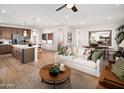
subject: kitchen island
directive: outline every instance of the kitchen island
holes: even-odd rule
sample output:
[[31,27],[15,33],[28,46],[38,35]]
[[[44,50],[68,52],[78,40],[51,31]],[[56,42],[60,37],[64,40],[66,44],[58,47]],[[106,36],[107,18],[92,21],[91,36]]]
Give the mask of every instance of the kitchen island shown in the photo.
[[13,57],[14,57],[20,61],[22,63],[27,63],[37,61],[37,46],[36,45],[30,46],[26,45],[22,45],[18,44],[19,45],[12,45],[12,53]]

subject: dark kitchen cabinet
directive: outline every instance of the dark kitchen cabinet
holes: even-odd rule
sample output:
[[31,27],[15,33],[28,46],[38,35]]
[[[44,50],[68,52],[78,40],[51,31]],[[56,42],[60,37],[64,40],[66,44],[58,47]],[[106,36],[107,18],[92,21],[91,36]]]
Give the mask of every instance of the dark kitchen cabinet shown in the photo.
[[11,29],[7,27],[0,27],[0,39],[11,39]]
[[0,54],[5,54],[6,52],[6,45],[0,45]]
[[12,46],[10,45],[6,45],[6,53],[11,53],[12,51]]
[[5,38],[6,39],[11,39],[11,28],[4,28]]
[[0,39],[3,39],[3,30],[4,29],[0,28]]
[[0,45],[0,54],[4,54],[11,53],[12,49],[11,45]]
[[31,38],[31,30],[29,29],[19,28],[5,27],[0,26],[0,39],[11,39],[11,38],[13,34],[17,34],[23,36],[24,36],[24,31],[26,31],[28,37]]
[[11,28],[11,34],[18,34],[18,29],[16,28]]
[[27,35],[30,39],[31,37],[31,30],[29,29],[27,29]]
[[23,36],[23,29],[18,29],[18,34],[22,36]]

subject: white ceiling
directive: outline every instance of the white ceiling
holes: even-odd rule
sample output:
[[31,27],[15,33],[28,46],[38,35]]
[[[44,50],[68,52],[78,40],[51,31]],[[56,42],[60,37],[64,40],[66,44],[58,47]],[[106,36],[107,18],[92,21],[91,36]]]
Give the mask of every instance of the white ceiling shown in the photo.
[[[124,21],[124,5],[106,4],[76,4],[77,9],[78,7],[78,12],[73,13],[71,9],[69,9],[65,8],[59,11],[55,11],[56,9],[62,5],[63,4],[14,4],[0,4],[0,11],[4,9],[6,12],[4,13],[0,12],[0,23],[3,24],[9,24],[20,25],[24,25],[24,24],[32,27],[35,26],[40,27],[48,25],[87,25],[98,24],[102,23],[113,22]],[[32,19],[34,18],[35,20]]]

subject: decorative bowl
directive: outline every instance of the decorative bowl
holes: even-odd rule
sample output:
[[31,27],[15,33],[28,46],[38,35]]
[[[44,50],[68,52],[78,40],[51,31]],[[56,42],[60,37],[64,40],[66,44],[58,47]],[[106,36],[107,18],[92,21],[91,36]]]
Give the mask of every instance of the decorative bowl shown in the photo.
[[55,66],[51,66],[49,69],[49,71],[50,75],[54,77],[57,76],[60,71],[59,67]]
[[90,46],[92,47],[96,47],[100,44],[96,43],[90,43]]

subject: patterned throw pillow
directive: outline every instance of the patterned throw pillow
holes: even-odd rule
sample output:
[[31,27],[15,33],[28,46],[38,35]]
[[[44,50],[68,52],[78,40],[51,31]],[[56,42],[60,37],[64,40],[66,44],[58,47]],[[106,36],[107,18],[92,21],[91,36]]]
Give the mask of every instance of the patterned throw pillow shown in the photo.
[[89,48],[85,49],[85,51],[83,55],[83,57],[85,60],[89,60],[89,56],[91,55],[91,49],[87,49]]
[[120,80],[124,80],[124,58],[120,57],[115,64],[114,63],[111,70]]
[[68,47],[66,51],[66,53],[69,57],[71,55],[72,51],[70,47]]

